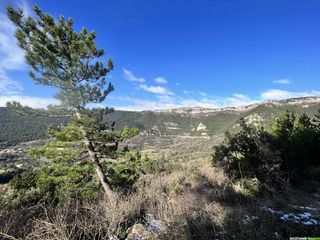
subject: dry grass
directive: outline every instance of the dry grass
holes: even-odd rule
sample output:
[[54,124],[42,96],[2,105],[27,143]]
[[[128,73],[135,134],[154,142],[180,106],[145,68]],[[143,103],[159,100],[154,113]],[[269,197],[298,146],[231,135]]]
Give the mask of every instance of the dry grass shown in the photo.
[[[287,206],[289,202],[297,204],[296,192],[292,192],[288,198],[270,196],[264,198],[246,194],[247,189],[243,184],[235,187],[221,169],[211,167],[207,161],[199,160],[189,164],[182,165],[181,169],[168,174],[163,173],[155,175],[150,174],[142,176],[136,184],[136,191],[128,195],[118,194],[116,205],[111,205],[102,198],[92,202],[80,203],[74,200],[67,201],[53,209],[49,207],[42,207],[42,215],[32,219],[32,224],[28,224],[29,229],[23,228],[24,234],[20,231],[17,235],[11,230],[17,228],[19,219],[12,215],[12,219],[2,226],[1,231],[7,234],[21,237],[25,239],[45,240],[72,239],[110,239],[113,235],[125,240],[127,229],[137,223],[145,224],[148,219],[159,219],[166,225],[166,230],[156,237],[159,239],[198,239],[285,239],[291,236],[310,236],[320,230],[315,228],[286,223],[260,210],[262,206],[268,206],[278,209],[285,209],[289,210]],[[301,200],[312,203],[315,199],[302,197]],[[246,222],[246,216],[250,217],[254,216],[258,219]],[[0,214],[4,215],[4,209],[0,209]],[[7,211],[6,220],[10,219]],[[25,212],[31,211],[25,208]]]
[[144,214],[143,211],[143,199],[137,195],[133,194],[133,195],[126,197],[119,196],[116,205],[108,203],[104,198],[100,199],[95,202],[81,203],[70,200],[59,205],[53,209],[48,209],[44,208],[44,217],[34,220],[34,227],[31,233],[27,235],[26,239],[46,239],[50,240],[57,239],[108,239],[112,236],[121,236],[125,234],[125,230],[135,223],[141,221]]
[[[83,239],[107,239],[111,236],[124,236],[126,229],[138,222],[143,223],[149,218],[159,219],[167,224],[167,234],[173,234],[169,230],[173,227],[180,233],[178,237],[182,240],[195,229],[192,227],[197,219],[198,229],[202,224],[199,220],[209,221],[207,216],[218,216],[215,220],[221,218],[225,209],[218,203],[211,203],[204,197],[199,189],[205,184],[203,179],[206,178],[212,184],[221,186],[227,182],[222,180],[225,176],[217,170],[210,171],[204,167],[202,170],[187,169],[184,171],[178,171],[167,175],[163,174],[155,175],[146,175],[141,178],[137,184],[138,191],[127,196],[118,195],[118,200],[116,205],[110,205],[103,199],[98,200],[94,203],[80,203],[71,200],[60,205],[53,209],[48,208],[43,208],[44,216],[33,221],[34,226],[32,230],[26,237],[26,239],[77,239],[81,237]],[[174,187],[173,183],[178,184],[180,189],[178,192]],[[216,195],[219,191],[209,193]],[[219,179],[214,179],[215,175]]]

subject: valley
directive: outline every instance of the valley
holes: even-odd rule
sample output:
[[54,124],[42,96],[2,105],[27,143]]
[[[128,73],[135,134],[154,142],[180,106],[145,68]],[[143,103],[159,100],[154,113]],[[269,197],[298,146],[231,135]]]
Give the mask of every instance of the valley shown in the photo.
[[[139,128],[139,134],[120,143],[119,149],[127,148],[139,155],[144,163],[144,173],[136,180],[129,195],[116,190],[118,205],[109,205],[107,199],[96,198],[94,202],[82,203],[80,209],[73,204],[63,201],[53,209],[48,205],[46,209],[51,209],[50,219],[37,223],[35,227],[30,226],[33,220],[21,215],[21,211],[31,212],[28,208],[18,207],[17,211],[12,213],[10,208],[0,211],[0,215],[14,220],[9,223],[0,221],[0,240],[3,232],[13,235],[28,236],[29,239],[41,239],[40,229],[45,228],[45,234],[52,236],[52,227],[68,232],[70,227],[67,222],[71,216],[85,217],[87,221],[77,220],[71,224],[90,224],[71,234],[86,234],[91,237],[91,231],[86,233],[84,229],[101,228],[110,230],[101,239],[117,240],[122,239],[133,240],[137,236],[148,239],[259,239],[262,235],[269,239],[285,239],[290,236],[302,236],[316,233],[319,229],[320,218],[319,183],[312,181],[301,181],[298,186],[285,190],[285,188],[277,189],[275,183],[267,184],[256,178],[242,178],[238,180],[232,178],[223,167],[215,163],[217,147],[226,144],[225,131],[233,135],[244,130],[240,118],[249,126],[263,126],[268,128],[288,110],[298,116],[304,113],[312,119],[320,107],[320,97],[308,97],[255,104],[247,106],[218,109],[188,108],[136,112],[126,111],[113,111],[103,117],[108,122],[115,122],[115,130],[121,131],[125,127]],[[59,169],[57,177],[45,177],[35,189],[33,178],[25,183],[21,177],[25,173],[33,173],[56,166],[45,157],[30,156],[29,151],[55,140],[46,133],[48,127],[67,126],[71,117],[60,117],[41,114],[23,115],[10,112],[5,108],[0,108],[0,192],[5,196],[2,201],[8,201],[9,206],[25,201],[29,202],[38,195],[37,190],[44,182],[67,177]],[[28,187],[24,190],[19,190],[21,195],[14,195],[10,186],[19,180]],[[59,239],[65,235],[62,231],[53,239]],[[52,182],[44,189],[49,189],[57,183]],[[60,226],[61,217],[68,225]],[[21,223],[31,229],[31,232],[21,227]],[[111,216],[114,222],[103,222]],[[43,211],[36,206],[37,215]],[[132,214],[137,224],[131,223]],[[87,223],[88,219],[99,223]],[[272,158],[277,156],[269,150]],[[316,168],[313,176],[318,177]],[[95,210],[101,213],[96,215]]]

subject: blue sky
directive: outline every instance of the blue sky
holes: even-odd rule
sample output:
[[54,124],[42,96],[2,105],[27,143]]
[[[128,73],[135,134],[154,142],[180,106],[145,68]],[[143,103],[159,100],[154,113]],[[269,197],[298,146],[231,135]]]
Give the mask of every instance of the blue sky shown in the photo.
[[181,107],[214,107],[237,106],[276,99],[305,96],[320,95],[320,1],[316,0],[201,0],[197,1],[185,0],[91,0],[45,1],[19,0],[13,1],[1,0],[0,5],[0,107],[8,100],[18,100],[23,104],[35,107],[44,107],[49,103],[56,103],[52,96],[56,89],[35,85],[27,75],[28,67],[23,60],[23,53],[18,49],[13,34],[14,28],[5,17],[5,5],[10,4],[21,7],[31,15],[31,6],[36,3],[45,11],[56,17],[63,15],[74,19],[76,31],[84,26],[97,32],[97,45],[106,50],[106,57],[112,57],[115,67],[109,78],[116,88],[103,104],[120,109],[139,110]]

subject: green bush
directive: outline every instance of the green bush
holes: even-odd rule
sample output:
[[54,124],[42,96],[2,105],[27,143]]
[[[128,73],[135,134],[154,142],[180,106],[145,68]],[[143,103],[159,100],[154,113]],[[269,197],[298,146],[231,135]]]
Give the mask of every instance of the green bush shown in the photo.
[[291,111],[286,111],[279,119],[275,121],[269,131],[270,136],[270,143],[273,150],[278,150],[281,154],[281,169],[286,175],[286,179],[294,181],[306,177],[305,172],[306,169],[320,166],[320,139],[319,122],[317,122],[317,115],[314,123],[306,114],[302,114],[297,120],[295,115]]
[[179,163],[173,162],[167,159],[163,153],[161,156],[161,157],[155,159],[151,159],[146,155],[142,158],[142,162],[143,172],[148,173],[154,174],[158,174],[162,172],[169,174],[176,170],[182,169],[181,168],[181,164]]
[[[100,184],[95,174],[95,167],[93,163],[89,162],[82,162],[81,164],[71,165],[57,163],[49,167],[43,167],[36,171],[26,171],[15,176],[11,181],[9,185],[10,189],[7,194],[6,199],[8,204],[18,207],[20,206],[33,205],[40,202],[53,203],[57,203],[69,198],[73,198],[81,201],[93,199],[100,191]],[[130,190],[131,187],[143,172],[140,154],[127,151],[119,153],[117,158],[114,162],[102,164],[107,173],[109,181],[113,189],[124,190]]]
[[57,203],[68,198],[76,198],[80,200],[87,200],[95,197],[100,187],[99,182],[94,176],[94,169],[92,165],[88,163],[81,166],[77,165],[73,166],[64,166],[58,165],[51,167],[43,167],[39,170],[35,171],[26,171],[15,176],[9,184],[10,188],[6,196],[6,202],[10,205],[17,207],[22,206],[29,206],[38,203]]
[[232,136],[227,132],[225,140],[221,145],[216,147],[213,156],[213,163],[222,165],[225,169],[228,175],[234,179],[249,178],[257,178],[260,182],[268,185],[277,186],[281,185],[286,182],[294,182],[302,178],[315,176],[306,169],[314,169],[320,167],[320,138],[319,115],[312,121],[306,114],[302,114],[297,120],[292,112],[286,111],[266,129],[256,124],[251,124],[242,119],[239,122],[241,128],[240,132]]
[[142,174],[145,172],[144,168],[144,164],[149,164],[149,159],[147,158],[141,159],[141,156],[139,152],[134,152],[124,149],[126,150],[117,153],[117,157],[115,161],[111,163],[105,163],[103,166],[106,170],[111,186],[115,189],[122,190],[120,191],[126,190],[130,190],[132,186],[140,176]]

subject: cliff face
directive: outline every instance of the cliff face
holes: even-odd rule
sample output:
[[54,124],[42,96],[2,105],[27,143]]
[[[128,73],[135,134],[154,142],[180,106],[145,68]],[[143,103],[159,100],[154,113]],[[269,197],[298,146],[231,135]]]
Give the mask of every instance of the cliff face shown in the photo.
[[236,107],[232,107],[218,108],[214,109],[210,108],[195,107],[191,108],[179,108],[173,109],[157,110],[153,112],[160,113],[167,113],[188,114],[194,115],[201,114],[206,114],[224,112],[238,112],[247,111],[256,108],[256,107],[265,105],[266,106],[282,106],[287,104],[292,105],[305,105],[305,107],[309,107],[306,105],[320,103],[320,97],[303,97],[299,98],[293,98],[284,100],[272,101],[265,102],[242,106]]

